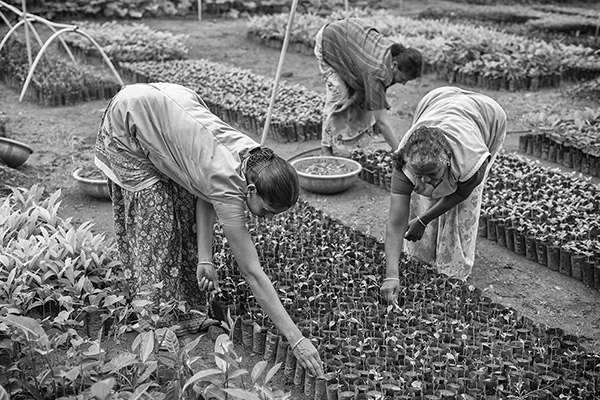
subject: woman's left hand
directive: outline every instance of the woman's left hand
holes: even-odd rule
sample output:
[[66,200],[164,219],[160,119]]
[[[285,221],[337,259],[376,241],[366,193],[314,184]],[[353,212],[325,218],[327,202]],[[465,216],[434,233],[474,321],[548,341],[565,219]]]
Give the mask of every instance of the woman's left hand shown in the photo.
[[421,239],[424,233],[426,227],[418,218],[414,218],[408,222],[408,228],[405,234],[405,239],[409,241],[417,241]]
[[197,265],[197,269],[196,274],[198,283],[200,290],[207,291],[211,291],[213,290],[220,291],[218,279],[218,275],[212,263],[202,262]]

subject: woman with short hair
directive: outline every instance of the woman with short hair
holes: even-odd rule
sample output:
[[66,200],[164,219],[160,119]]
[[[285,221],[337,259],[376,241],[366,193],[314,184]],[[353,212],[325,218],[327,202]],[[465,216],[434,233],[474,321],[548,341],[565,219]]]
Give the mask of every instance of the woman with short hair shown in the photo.
[[357,18],[348,18],[325,24],[316,34],[314,51],[326,89],[323,113],[321,152],[326,155],[333,155],[334,149],[348,152],[354,147],[364,147],[371,141],[369,137],[372,127],[376,126],[392,149],[396,149],[398,141],[393,133],[390,121],[390,107],[386,98],[387,90],[396,83],[404,84],[421,76],[422,64],[422,55],[418,50],[406,47],[389,39],[378,32],[376,28]]
[[96,143],[96,164],[108,177],[114,213],[115,232],[122,261],[130,273],[130,281],[135,292],[141,287],[160,283],[153,296],[155,301],[174,299],[194,302],[199,290],[218,289],[218,277],[212,262],[214,220],[218,218],[239,267],[256,299],[291,345],[298,360],[313,375],[322,375],[322,364],[316,349],[302,334],[283,307],[269,278],[261,268],[257,253],[246,226],[245,211],[246,207],[255,215],[266,217],[285,211],[296,203],[299,193],[298,176],[291,165],[247,136],[229,126],[211,113],[198,95],[187,87],[166,83],[126,85],[111,101],[104,114]]
[[387,301],[395,301],[398,291],[399,259],[406,246],[406,253],[436,267],[438,271],[452,277],[464,280],[470,275],[474,262],[475,246],[485,178],[503,143],[506,133],[506,114],[497,102],[485,95],[452,87],[441,87],[428,93],[418,104],[412,126],[402,139],[394,156],[395,161],[391,189],[391,202],[385,242],[387,265],[386,275],[381,290]]

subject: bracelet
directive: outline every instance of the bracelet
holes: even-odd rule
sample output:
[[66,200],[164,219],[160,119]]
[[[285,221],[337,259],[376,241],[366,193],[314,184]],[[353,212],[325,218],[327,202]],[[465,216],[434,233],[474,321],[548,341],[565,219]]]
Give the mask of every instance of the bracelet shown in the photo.
[[423,226],[424,227],[426,228],[427,226],[421,219],[419,216],[416,216],[417,219]]
[[306,339],[303,335],[301,338],[296,341],[292,347],[291,348],[293,352],[295,349],[300,343],[301,342],[305,339]]
[[383,278],[383,282],[391,280],[394,280],[399,282],[399,278],[389,277],[384,279]]
[[199,265],[209,265],[214,266],[213,262],[209,261],[200,261],[196,264]]

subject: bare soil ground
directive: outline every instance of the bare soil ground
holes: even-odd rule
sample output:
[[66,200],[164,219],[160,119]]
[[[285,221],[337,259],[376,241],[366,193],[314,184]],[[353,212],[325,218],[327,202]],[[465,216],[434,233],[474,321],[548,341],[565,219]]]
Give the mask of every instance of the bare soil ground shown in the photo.
[[[107,101],[96,101],[69,107],[49,108],[30,103],[18,103],[18,94],[0,84],[0,109],[9,116],[8,136],[27,143],[35,149],[27,164],[16,173],[7,174],[4,168],[0,170],[0,179],[11,179],[24,186],[39,182],[52,191],[61,188],[63,196],[62,214],[80,222],[93,219],[96,231],[113,236],[111,203],[93,200],[82,194],[71,177],[71,172],[80,164],[91,162],[96,133],[100,118]],[[471,281],[494,300],[511,307],[541,323],[562,328],[568,332],[580,335],[591,350],[600,351],[600,293],[513,253],[481,238],[477,247],[476,261]],[[247,39],[244,20],[206,20],[202,21],[158,19],[143,21],[152,27],[190,35],[191,57],[208,59],[231,64],[268,76],[274,76],[279,54],[278,50],[267,48]],[[319,196],[303,192],[302,198],[351,225],[382,239],[388,209],[388,193],[381,189],[360,181],[347,192],[333,196]],[[511,130],[523,129],[521,118],[525,113],[544,110],[576,109],[591,105],[565,96],[564,90],[542,90],[538,92],[484,92],[496,99],[507,111]],[[421,97],[429,90],[447,84],[429,75],[422,79],[392,89],[389,96],[400,136],[409,126],[412,111]],[[287,57],[284,68],[289,82],[298,83],[318,91],[323,91],[314,58],[291,52]],[[287,157],[318,146],[318,142],[284,144],[269,143],[276,151]],[[505,146],[506,151],[518,151],[518,133],[508,136]]]

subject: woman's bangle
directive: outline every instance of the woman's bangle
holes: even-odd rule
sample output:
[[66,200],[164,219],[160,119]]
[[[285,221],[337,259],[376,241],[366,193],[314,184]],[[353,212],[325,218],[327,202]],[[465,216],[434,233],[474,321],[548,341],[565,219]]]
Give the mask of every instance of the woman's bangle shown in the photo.
[[303,336],[297,340],[291,348],[293,352],[297,346],[305,339],[307,339]]
[[416,216],[417,219],[423,226],[424,227],[426,228],[427,226],[421,219],[419,216]]
[[196,264],[199,265],[209,265],[214,266],[214,265],[212,261],[200,261]]

